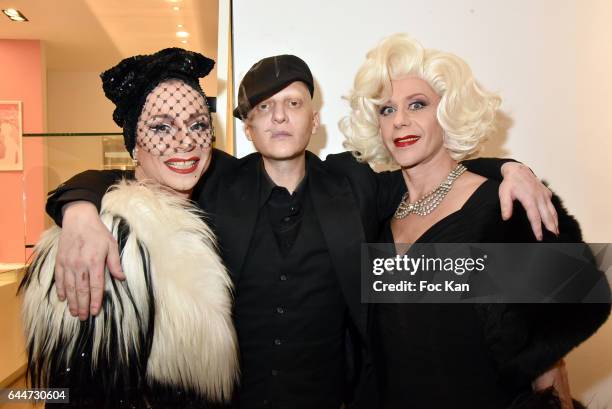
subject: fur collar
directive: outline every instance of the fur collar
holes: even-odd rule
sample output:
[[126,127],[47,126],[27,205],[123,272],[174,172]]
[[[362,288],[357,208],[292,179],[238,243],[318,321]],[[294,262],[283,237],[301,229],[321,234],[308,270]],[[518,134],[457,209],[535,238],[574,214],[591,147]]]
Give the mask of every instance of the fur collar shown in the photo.
[[128,278],[123,282],[112,279],[107,271],[104,303],[100,314],[82,323],[70,315],[66,302],[60,302],[53,287],[53,274],[60,229],[55,227],[47,231],[36,248],[35,257],[28,270],[21,286],[24,291],[23,315],[26,329],[30,376],[35,386],[46,386],[71,370],[75,375],[66,382],[86,385],[88,377],[94,385],[100,384],[105,394],[118,392],[126,387],[138,390],[155,385],[192,392],[215,401],[229,400],[238,376],[237,341],[231,318],[231,280],[217,252],[214,235],[203,220],[202,214],[185,200],[161,188],[123,180],[108,191],[102,202],[101,219],[118,241],[123,270]]

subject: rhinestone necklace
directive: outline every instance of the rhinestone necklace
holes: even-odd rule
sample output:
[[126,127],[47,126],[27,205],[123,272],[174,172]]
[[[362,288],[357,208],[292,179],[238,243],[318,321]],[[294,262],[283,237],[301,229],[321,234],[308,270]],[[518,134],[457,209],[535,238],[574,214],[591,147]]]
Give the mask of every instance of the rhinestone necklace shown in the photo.
[[397,219],[402,219],[412,213],[422,216],[425,216],[431,213],[441,202],[447,195],[456,179],[468,169],[463,164],[458,164],[449,174],[446,179],[437,187],[423,196],[415,202],[411,203],[409,201],[409,192],[405,193],[393,217]]

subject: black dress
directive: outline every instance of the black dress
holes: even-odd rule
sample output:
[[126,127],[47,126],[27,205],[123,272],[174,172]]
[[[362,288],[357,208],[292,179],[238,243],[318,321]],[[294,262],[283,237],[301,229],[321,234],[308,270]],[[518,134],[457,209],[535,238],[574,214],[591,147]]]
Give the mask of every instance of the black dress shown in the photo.
[[[498,357],[492,350],[508,349],[522,349],[527,341],[522,324],[499,325],[507,331],[507,336],[491,336],[487,320],[494,320],[486,304],[427,304],[406,303],[402,304],[378,304],[373,307],[372,330],[376,364],[380,378],[382,405],[385,409],[456,408],[508,408],[524,397],[530,395],[532,376],[528,375],[509,383],[500,373]],[[536,240],[524,213],[515,209],[513,218],[507,222],[502,221],[498,195],[499,182],[487,180],[475,191],[462,208],[437,222],[418,239],[420,243],[497,242],[531,242]],[[389,221],[381,233],[381,242],[394,243]],[[506,313],[512,306],[490,304],[502,316],[513,316]],[[490,339],[501,339],[508,344],[492,348]],[[604,305],[599,320],[603,322],[609,310],[609,305]],[[560,216],[565,223],[571,217],[561,211]],[[533,368],[536,374],[544,372],[545,368],[539,369],[534,362]],[[579,340],[585,339],[592,333],[588,331]],[[563,309],[551,310],[547,311],[566,313]],[[594,324],[593,332],[602,323]]]

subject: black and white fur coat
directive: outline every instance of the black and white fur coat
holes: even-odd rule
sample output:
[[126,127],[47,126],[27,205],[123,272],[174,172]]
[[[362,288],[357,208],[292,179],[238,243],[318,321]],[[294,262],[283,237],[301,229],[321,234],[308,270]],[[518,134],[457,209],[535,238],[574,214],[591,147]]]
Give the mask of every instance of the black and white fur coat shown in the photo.
[[71,401],[78,407],[210,407],[216,402],[228,402],[238,378],[237,342],[231,316],[232,300],[232,281],[218,254],[214,235],[203,220],[202,214],[187,201],[161,188],[130,181],[122,181],[109,190],[103,198],[101,218],[118,242],[123,270],[127,278],[124,282],[113,279],[107,270],[103,304],[99,314],[83,322],[69,314],[67,303],[58,300],[54,286],[54,265],[61,228],[54,227],[45,232],[35,250],[35,254],[20,287],[24,297],[23,312],[27,342],[29,376],[34,387],[70,387]]

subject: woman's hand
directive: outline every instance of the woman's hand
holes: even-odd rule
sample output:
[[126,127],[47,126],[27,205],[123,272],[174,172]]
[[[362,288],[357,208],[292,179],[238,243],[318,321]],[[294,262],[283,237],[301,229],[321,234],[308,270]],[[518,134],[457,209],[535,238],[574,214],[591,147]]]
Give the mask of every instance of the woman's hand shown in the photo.
[[552,196],[552,192],[538,179],[528,167],[518,162],[506,162],[501,168],[503,179],[499,189],[499,194],[503,220],[511,219],[514,200],[518,200],[525,210],[535,236],[538,240],[542,240],[543,236],[541,224],[543,223],[548,230],[557,235],[559,234],[557,213],[551,200]]
[[550,387],[554,388],[561,403],[563,409],[573,409],[573,402],[571,396],[567,371],[566,369],[564,360],[562,359],[555,364],[551,369],[541,375],[532,382],[532,386],[535,391],[539,391],[544,390]]
[[58,297],[62,301],[67,299],[70,312],[74,317],[78,315],[81,320],[87,319],[90,313],[95,316],[100,310],[105,283],[105,264],[114,277],[121,280],[125,279],[121,266],[117,243],[107,228],[101,221],[96,208],[93,204],[85,201],[76,201],[64,206],[62,229],[59,240],[55,268],[55,285]]

